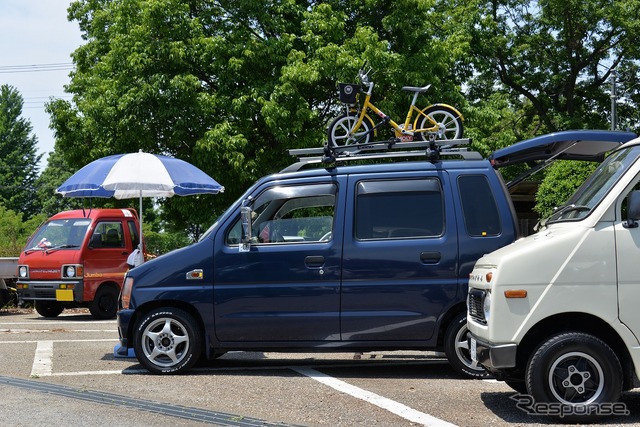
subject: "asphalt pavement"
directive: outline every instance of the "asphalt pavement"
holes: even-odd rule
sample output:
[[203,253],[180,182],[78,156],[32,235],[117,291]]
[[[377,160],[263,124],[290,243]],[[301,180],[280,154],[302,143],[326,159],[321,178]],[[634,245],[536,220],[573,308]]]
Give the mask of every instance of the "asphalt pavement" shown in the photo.
[[[513,397],[516,393],[503,383],[492,380],[468,380],[457,375],[441,355],[430,352],[400,352],[342,353],[338,354],[233,352],[211,362],[202,363],[185,375],[158,376],[149,374],[134,358],[114,358],[113,349],[117,342],[116,320],[96,321],[86,311],[78,310],[48,320],[31,311],[12,312],[0,310],[0,389],[3,399],[0,422],[4,426],[90,425],[95,426],[143,426],[169,424],[179,426],[213,425],[224,426],[444,426],[559,426],[540,416],[532,416],[519,409]],[[624,394],[623,400],[631,415],[607,420],[600,425],[640,425],[640,393],[635,390]]]

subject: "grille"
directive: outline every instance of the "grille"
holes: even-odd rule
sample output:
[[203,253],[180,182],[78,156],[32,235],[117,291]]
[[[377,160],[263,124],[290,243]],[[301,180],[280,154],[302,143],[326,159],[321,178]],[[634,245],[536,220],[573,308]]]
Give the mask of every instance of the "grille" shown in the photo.
[[50,299],[54,299],[56,298],[56,294],[55,289],[35,289],[33,294],[35,298]]
[[468,308],[470,317],[477,322],[483,324],[487,324],[484,314],[483,306],[484,306],[485,291],[476,289],[472,289],[469,293],[469,306]]

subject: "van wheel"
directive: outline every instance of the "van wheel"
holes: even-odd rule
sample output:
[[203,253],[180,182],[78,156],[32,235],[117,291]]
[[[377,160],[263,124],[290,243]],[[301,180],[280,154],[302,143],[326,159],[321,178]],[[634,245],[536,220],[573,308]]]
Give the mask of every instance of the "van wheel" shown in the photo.
[[44,317],[56,317],[64,311],[64,307],[62,303],[55,301],[35,301],[35,308],[38,314]]
[[93,317],[97,319],[111,319],[115,317],[117,312],[119,291],[115,287],[102,285],[95,294],[94,300],[89,303],[89,310]]
[[480,365],[476,362],[472,361],[468,341],[468,333],[466,313],[463,312],[456,316],[447,327],[444,338],[444,348],[447,359],[454,370],[469,378],[486,378],[491,375]]
[[153,374],[164,374],[183,373],[193,366],[198,360],[201,354],[202,342],[200,329],[198,324],[190,314],[178,308],[160,308],[152,311],[142,317],[135,325],[134,344],[136,356],[141,364]]
[[[526,374],[527,388],[536,403],[551,403],[559,405],[559,415],[551,417],[565,422],[591,422],[603,417],[598,410],[599,404],[609,404],[617,402],[622,392],[622,378],[623,374],[620,362],[615,353],[605,342],[594,336],[578,332],[556,334],[537,348],[527,367]],[[572,408],[580,408],[572,413]]]

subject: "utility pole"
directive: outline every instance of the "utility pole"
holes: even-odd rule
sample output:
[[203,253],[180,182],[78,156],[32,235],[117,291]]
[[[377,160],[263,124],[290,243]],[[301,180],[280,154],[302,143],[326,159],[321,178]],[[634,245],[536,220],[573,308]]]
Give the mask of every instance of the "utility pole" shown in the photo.
[[615,131],[617,128],[617,110],[616,112],[617,104],[616,79],[616,71],[614,68],[611,73],[611,130]]

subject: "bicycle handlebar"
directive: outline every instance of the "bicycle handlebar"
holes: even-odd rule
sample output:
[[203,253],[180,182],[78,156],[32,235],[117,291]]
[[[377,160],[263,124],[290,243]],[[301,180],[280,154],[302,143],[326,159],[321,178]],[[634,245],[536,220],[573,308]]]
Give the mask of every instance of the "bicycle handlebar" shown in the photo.
[[372,83],[369,79],[369,74],[372,70],[371,66],[367,69],[366,70],[367,64],[367,60],[365,60],[363,64],[358,73],[359,77],[361,81],[364,85],[371,85]]

